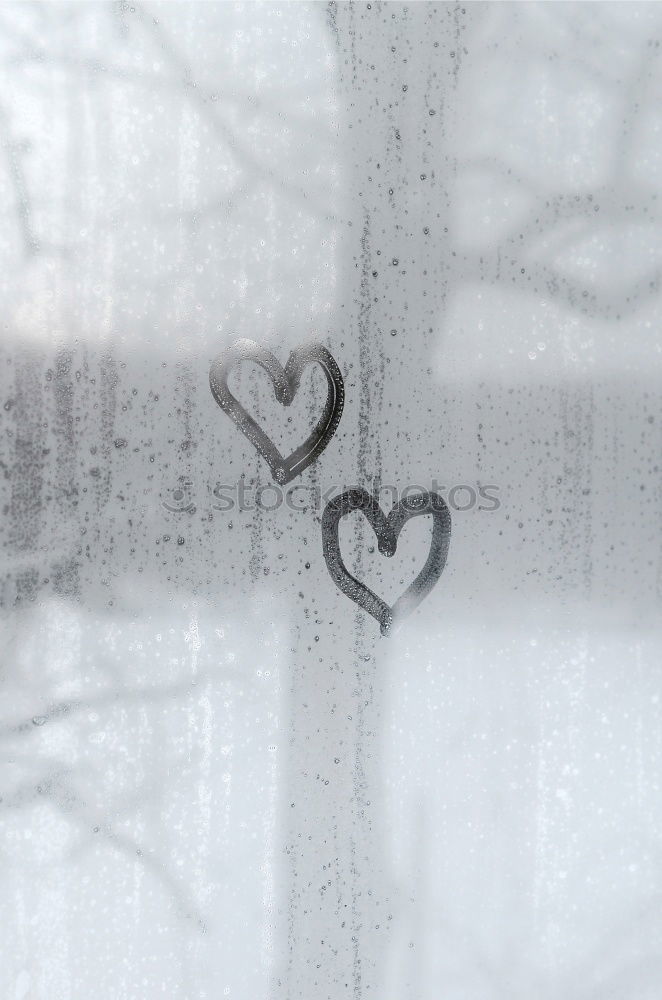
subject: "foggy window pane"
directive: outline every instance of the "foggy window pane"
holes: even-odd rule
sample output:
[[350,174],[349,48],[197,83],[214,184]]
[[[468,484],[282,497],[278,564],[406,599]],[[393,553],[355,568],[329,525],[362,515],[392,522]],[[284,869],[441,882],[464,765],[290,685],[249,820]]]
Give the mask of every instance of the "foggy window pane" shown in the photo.
[[1,382],[0,767],[0,997],[10,1000],[343,1000],[604,1000],[656,1000],[662,975],[662,890],[661,513],[662,5],[598,3],[3,3],[0,7]]

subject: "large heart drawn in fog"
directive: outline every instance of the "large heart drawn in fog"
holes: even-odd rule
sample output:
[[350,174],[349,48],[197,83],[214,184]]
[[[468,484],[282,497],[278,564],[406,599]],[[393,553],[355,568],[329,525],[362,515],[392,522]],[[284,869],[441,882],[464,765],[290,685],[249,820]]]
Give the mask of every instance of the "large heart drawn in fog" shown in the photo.
[[[331,576],[341,591],[378,621],[382,635],[386,635],[394,623],[412,612],[433,588],[445,567],[450,541],[451,525],[450,512],[445,502],[438,494],[427,492],[404,498],[395,505],[387,517],[376,501],[362,488],[354,488],[328,502],[322,517],[322,537],[324,557]],[[349,573],[342,558],[339,541],[339,523],[341,518],[356,510],[361,511],[369,522],[377,538],[379,551],[386,556],[394,555],[402,527],[412,517],[427,514],[432,514],[433,527],[429,553],[423,568],[413,582],[392,607]]]
[[[270,351],[247,338],[236,342],[212,363],[209,378],[211,391],[215,400],[224,412],[228,414],[269,465],[274,481],[284,485],[301,473],[316,460],[334,435],[340,420],[344,403],[344,383],[338,366],[331,354],[321,344],[313,343],[293,350],[284,368]],[[311,363],[319,364],[323,369],[327,382],[327,396],[322,416],[305,442],[287,457],[282,456],[269,437],[249,414],[228,388],[228,377],[233,365],[242,360],[249,360],[260,366],[270,376],[276,398],[284,407],[291,404],[298,390],[304,368]]]

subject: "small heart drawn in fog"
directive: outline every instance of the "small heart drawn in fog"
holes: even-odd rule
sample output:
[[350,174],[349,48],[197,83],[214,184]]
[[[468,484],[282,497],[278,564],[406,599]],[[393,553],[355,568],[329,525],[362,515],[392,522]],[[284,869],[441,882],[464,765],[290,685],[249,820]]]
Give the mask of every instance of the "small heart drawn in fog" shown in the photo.
[[[404,498],[395,505],[387,517],[376,501],[362,488],[354,488],[329,501],[322,516],[322,538],[324,557],[332,578],[341,591],[378,621],[382,635],[387,635],[394,623],[412,612],[430,592],[441,575],[445,566],[450,542],[451,525],[450,512],[445,502],[437,493],[425,492]],[[341,518],[357,510],[362,512],[370,524],[377,538],[379,551],[386,556],[394,556],[402,527],[412,517],[427,514],[432,514],[432,535],[428,557],[423,568],[413,582],[392,607],[350,573],[342,559],[339,540],[339,523]]]
[[[318,458],[333,436],[341,418],[344,402],[344,383],[338,366],[331,354],[321,344],[308,344],[292,351],[284,368],[270,351],[249,340],[243,339],[236,342],[212,363],[209,379],[212,395],[223,411],[232,419],[269,465],[274,480],[282,486],[301,473]],[[241,360],[249,360],[260,366],[270,376],[276,398],[283,406],[290,406],[297,393],[304,368],[310,364],[320,364],[327,382],[327,395],[322,416],[306,440],[287,457],[282,455],[268,436],[229,390],[228,377],[233,366]]]

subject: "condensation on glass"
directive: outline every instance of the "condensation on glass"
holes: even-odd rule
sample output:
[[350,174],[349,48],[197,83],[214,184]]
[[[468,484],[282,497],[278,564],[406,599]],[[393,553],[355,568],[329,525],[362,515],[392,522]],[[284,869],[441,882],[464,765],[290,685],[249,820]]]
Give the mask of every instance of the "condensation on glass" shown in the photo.
[[369,1000],[655,999],[662,974],[660,503],[662,6],[636,3],[121,4],[4,3],[0,9],[0,191],[2,195],[1,546],[0,995],[11,1000],[204,1000]]

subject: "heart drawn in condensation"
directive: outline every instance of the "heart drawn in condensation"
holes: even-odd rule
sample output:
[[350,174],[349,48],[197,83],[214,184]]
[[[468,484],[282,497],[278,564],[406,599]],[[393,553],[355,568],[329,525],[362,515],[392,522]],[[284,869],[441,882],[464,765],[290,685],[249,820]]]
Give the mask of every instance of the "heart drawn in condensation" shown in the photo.
[[[273,479],[280,484],[286,484],[316,460],[334,435],[340,420],[344,403],[344,386],[341,373],[332,355],[320,344],[310,344],[292,351],[284,368],[270,351],[247,339],[243,339],[236,342],[212,363],[209,376],[211,392],[221,409],[227,413],[270,466]],[[322,416],[308,438],[288,457],[282,456],[271,440],[228,389],[228,378],[231,368],[241,360],[249,360],[260,366],[269,376],[273,384],[276,400],[288,407],[296,396],[304,368],[314,362],[322,367],[327,381],[327,396]]]
[[[353,488],[328,502],[322,517],[322,537],[324,557],[331,576],[341,591],[378,621],[382,635],[387,635],[394,623],[412,612],[434,587],[445,566],[450,542],[451,524],[450,513],[446,504],[438,494],[427,492],[404,498],[395,505],[387,517],[376,501],[362,488]],[[430,549],[425,565],[414,581],[392,607],[387,604],[371,590],[350,574],[342,559],[339,541],[339,523],[341,518],[356,510],[361,511],[369,522],[377,538],[379,551],[386,556],[393,556],[397,547],[398,538],[404,524],[413,517],[431,513],[433,523]]]

